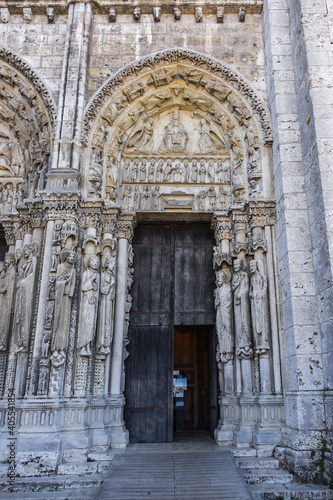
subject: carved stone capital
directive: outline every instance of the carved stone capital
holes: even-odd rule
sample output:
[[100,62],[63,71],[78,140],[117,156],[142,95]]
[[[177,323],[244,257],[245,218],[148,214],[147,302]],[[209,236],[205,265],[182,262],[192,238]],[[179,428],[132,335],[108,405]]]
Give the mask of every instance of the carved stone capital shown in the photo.
[[12,222],[8,220],[2,220],[1,222],[5,233],[5,237],[7,245],[15,245],[15,241],[16,239],[17,233],[14,228]]
[[135,216],[133,215],[126,216],[128,215],[124,216],[120,216],[118,221],[117,224],[116,235],[118,239],[127,239],[130,243],[132,239],[134,232],[134,228],[136,224]]
[[105,233],[114,234],[116,226],[117,220],[117,213],[112,212],[114,213],[103,214],[101,220],[102,227],[103,233]]
[[257,237],[252,239],[252,250],[255,251],[259,249],[261,249],[265,252],[267,252],[267,243],[265,239],[260,237]]
[[274,225],[276,218],[276,205],[274,201],[260,201],[256,202],[250,201],[249,204],[249,220],[251,228],[258,227],[264,227],[268,225]]
[[215,215],[213,220],[211,224],[212,229],[214,229],[216,243],[218,244],[222,241],[220,240],[226,239],[230,240],[231,238],[231,234],[230,219],[228,216],[222,215]]
[[246,346],[242,347],[237,347],[236,349],[236,353],[237,357],[241,360],[252,359],[253,357],[253,350],[251,346]]

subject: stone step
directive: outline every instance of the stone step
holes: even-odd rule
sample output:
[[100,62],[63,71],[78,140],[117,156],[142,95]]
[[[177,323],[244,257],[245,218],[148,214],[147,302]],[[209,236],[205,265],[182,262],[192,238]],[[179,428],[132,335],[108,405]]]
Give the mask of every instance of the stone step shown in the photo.
[[240,457],[255,457],[257,456],[257,452],[256,449],[252,448],[238,448],[232,450],[232,453],[235,458]]
[[255,457],[251,458],[240,458],[236,459],[236,462],[241,469],[253,469],[251,468],[258,469],[278,469],[279,467],[279,462],[277,459],[271,458],[258,458]]
[[241,469],[244,477],[246,481],[249,485],[254,484],[270,483],[279,484],[284,484],[289,483],[293,481],[293,475],[284,470],[270,469],[271,468],[265,469],[260,469],[252,468],[250,469]]
[[[15,483],[15,488],[16,492],[46,492],[44,493],[58,491],[75,488],[99,488],[106,477],[101,474],[94,474],[88,475],[81,477],[76,475],[72,475],[32,477],[17,477]],[[9,484],[8,477],[2,477],[0,480],[0,484],[1,498],[3,498],[3,493],[8,492]],[[15,494],[12,498],[16,498]]]
[[87,475],[99,473],[104,473],[110,466],[110,459],[105,461],[91,461],[84,463],[67,463],[59,464],[57,470],[58,475]]
[[125,452],[125,450],[118,450],[114,449],[116,450],[111,450],[103,452],[90,452],[88,455],[88,462],[103,461],[103,462],[107,461],[111,462],[113,461],[116,454]]
[[284,485],[277,485],[271,486],[263,484],[259,484],[250,486],[251,493],[254,500],[297,500],[333,500],[333,490],[331,490],[327,487],[319,485],[308,484],[310,485],[303,484],[301,485],[293,483],[291,483]]

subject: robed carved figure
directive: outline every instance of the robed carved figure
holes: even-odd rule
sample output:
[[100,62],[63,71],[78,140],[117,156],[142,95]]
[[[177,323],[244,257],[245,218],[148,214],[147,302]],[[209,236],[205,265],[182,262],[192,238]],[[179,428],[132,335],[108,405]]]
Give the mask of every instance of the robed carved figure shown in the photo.
[[164,139],[164,143],[161,149],[170,152],[183,152],[186,150],[186,146],[188,139],[188,134],[184,127],[180,121],[180,114],[179,110],[174,110],[171,116],[171,120],[170,124],[166,126],[165,130]]
[[216,283],[217,287],[214,292],[216,313],[216,330],[218,338],[220,358],[219,361],[225,363],[233,358],[234,342],[234,338],[232,326],[232,295],[230,279],[230,272],[221,270],[216,273]]
[[260,351],[269,349],[269,329],[268,312],[267,289],[267,278],[259,272],[257,260],[252,260],[250,264],[251,282],[249,295],[251,300],[252,320],[255,348]]
[[64,353],[67,347],[69,330],[70,325],[71,307],[72,298],[74,293],[76,272],[74,268],[75,254],[72,250],[63,249],[60,254],[60,263],[57,269],[55,288],[54,324],[52,344],[52,352],[56,351]]
[[97,344],[97,352],[100,354],[109,354],[113,335],[113,317],[114,311],[115,289],[115,279],[114,275],[115,263],[115,258],[111,257],[105,262],[104,269],[101,275],[100,298]]
[[16,306],[16,316],[15,320],[16,326],[16,344],[18,348],[18,351],[27,351],[28,347],[33,309],[34,291],[35,275],[37,263],[36,255],[38,250],[37,243],[32,243],[30,244],[26,244],[23,249],[22,264],[20,259],[19,268],[19,273],[20,279],[17,285]]
[[253,353],[251,345],[250,316],[249,291],[249,285],[248,276],[244,268],[244,262],[237,258],[234,262],[234,271],[232,281],[232,288],[234,295],[234,310],[235,322],[236,344],[236,354],[241,359],[247,359],[252,357]]
[[81,298],[81,304],[77,347],[81,356],[91,356],[91,344],[94,338],[95,331],[98,302],[100,280],[100,276],[98,272],[99,264],[99,259],[95,256],[91,256],[88,260],[87,269],[83,272],[81,290],[82,291]]
[[7,254],[4,263],[0,263],[0,312],[1,310],[0,319],[0,351],[5,351],[7,348],[8,339],[10,328],[11,309],[14,289],[16,272],[14,262],[14,254]]

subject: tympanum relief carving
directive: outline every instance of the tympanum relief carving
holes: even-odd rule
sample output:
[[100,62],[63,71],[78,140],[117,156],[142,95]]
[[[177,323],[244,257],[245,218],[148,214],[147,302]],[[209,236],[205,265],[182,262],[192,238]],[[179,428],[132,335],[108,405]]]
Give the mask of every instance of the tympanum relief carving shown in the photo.
[[[24,197],[34,197],[38,189],[43,189],[49,164],[52,136],[50,119],[45,105],[37,91],[24,75],[2,59],[0,65],[0,212],[0,216],[15,212],[15,207],[20,204]],[[0,57],[12,61],[15,65],[19,65],[30,77],[34,76],[32,71],[27,71],[26,65],[19,62],[17,57],[3,50]]]
[[98,198],[104,197],[108,203],[121,205],[122,209],[132,211],[181,210],[202,211],[223,210],[234,204],[243,204],[247,197],[259,198],[263,196],[261,160],[263,141],[257,119],[246,100],[228,83],[209,72],[196,67],[187,67],[181,64],[171,64],[165,68],[165,63],[151,66],[149,71],[142,71],[141,75],[132,74],[128,84],[121,88],[114,88],[107,103],[101,108],[92,133],[87,159],[86,192],[89,197]]

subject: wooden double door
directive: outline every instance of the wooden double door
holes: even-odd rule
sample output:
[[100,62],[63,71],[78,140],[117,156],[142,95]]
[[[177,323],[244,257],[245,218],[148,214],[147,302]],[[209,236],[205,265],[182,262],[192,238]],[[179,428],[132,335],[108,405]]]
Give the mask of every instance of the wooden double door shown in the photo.
[[132,290],[133,303],[130,318],[128,351],[129,355],[125,363],[126,381],[125,394],[126,399],[125,412],[125,422],[132,442],[171,442],[173,435],[173,372],[177,365],[188,371],[189,389],[187,396],[187,428],[194,428],[216,427],[217,417],[217,398],[215,352],[215,314],[213,293],[215,285],[212,264],[214,240],[212,232],[208,224],[141,224],[136,228],[133,241],[134,259],[134,280]]

